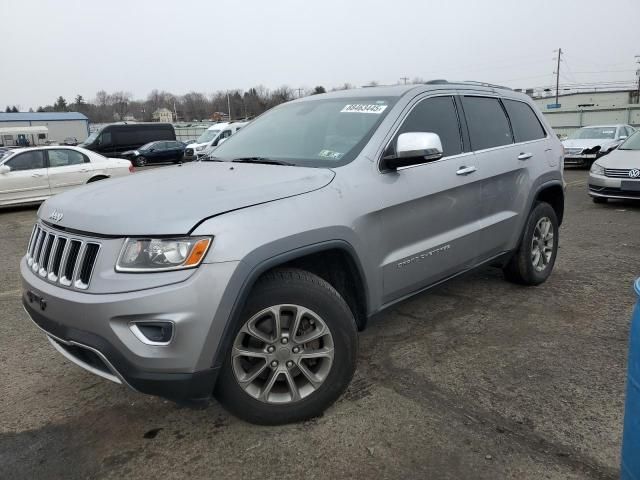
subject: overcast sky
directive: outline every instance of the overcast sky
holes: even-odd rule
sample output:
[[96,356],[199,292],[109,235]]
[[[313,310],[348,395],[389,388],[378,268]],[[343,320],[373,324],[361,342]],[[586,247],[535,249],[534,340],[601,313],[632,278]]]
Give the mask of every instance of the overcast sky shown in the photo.
[[273,89],[285,84],[293,88],[323,85],[328,89],[348,82],[359,86],[374,80],[382,84],[398,83],[400,76],[488,81],[519,88],[550,85],[555,67],[554,50],[561,46],[566,55],[561,68],[561,82],[635,81],[635,55],[640,55],[640,0],[604,2],[600,0],[476,1],[363,0],[283,1],[102,0],[98,1],[0,0],[0,106],[17,104],[22,110],[52,103],[59,94],[71,102],[77,93],[92,100],[98,90],[131,92],[135,98],[143,98],[154,88],[180,94],[195,91],[206,92],[263,85]]

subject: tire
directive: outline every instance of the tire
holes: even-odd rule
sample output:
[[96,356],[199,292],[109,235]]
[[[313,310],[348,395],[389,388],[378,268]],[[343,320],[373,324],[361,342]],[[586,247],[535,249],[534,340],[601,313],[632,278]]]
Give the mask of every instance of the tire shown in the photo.
[[607,203],[608,199],[605,197],[594,197],[596,196],[592,197],[592,201],[597,204],[603,204]]
[[[276,425],[295,422],[318,416],[339,398],[352,379],[356,366],[358,338],[356,324],[352,313],[345,301],[330,284],[314,274],[299,269],[280,269],[266,274],[257,282],[250,294],[238,322],[233,328],[231,344],[225,353],[225,359],[215,387],[215,395],[226,409],[248,422],[266,425]],[[280,312],[281,336],[273,334],[274,315],[273,311]],[[254,352],[259,351],[263,358],[255,358],[238,354],[238,348],[249,348]],[[288,329],[296,317],[300,317],[299,328],[292,335]],[[269,341],[259,341],[248,331],[259,331]],[[257,371],[261,373],[241,386],[240,379],[247,380]],[[295,339],[303,340],[321,334],[321,339],[305,342]],[[275,377],[274,388],[268,389],[269,381]],[[332,358],[319,357],[332,350]],[[314,359],[301,358],[307,355],[319,355]],[[311,385],[309,371],[316,384]],[[297,348],[301,357],[294,357]],[[285,343],[285,335],[292,340]],[[291,377],[296,388],[291,387]],[[265,311],[274,308],[270,313]],[[303,374],[303,366],[307,373]]]
[[[533,286],[545,282],[551,273],[554,265],[557,254],[559,236],[558,231],[558,221],[555,211],[548,203],[538,202],[531,211],[527,220],[521,240],[518,248],[503,270],[506,279],[514,283]],[[536,237],[536,245],[534,245],[534,236],[544,238],[543,232],[537,226],[546,226],[545,218],[550,224],[550,230],[552,243],[545,239],[541,244]],[[533,250],[537,245],[538,251],[542,245],[545,251],[550,253],[549,258],[541,253],[536,257]]]
[[134,159],[134,163],[136,167],[144,167],[147,163],[147,159],[143,156],[139,156]]

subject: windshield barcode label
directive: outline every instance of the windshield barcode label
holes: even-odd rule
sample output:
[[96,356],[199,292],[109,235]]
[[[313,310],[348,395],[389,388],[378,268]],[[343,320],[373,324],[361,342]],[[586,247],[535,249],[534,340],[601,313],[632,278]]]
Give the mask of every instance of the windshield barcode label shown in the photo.
[[362,113],[381,114],[387,107],[387,105],[363,104],[348,104],[339,112],[344,113]]

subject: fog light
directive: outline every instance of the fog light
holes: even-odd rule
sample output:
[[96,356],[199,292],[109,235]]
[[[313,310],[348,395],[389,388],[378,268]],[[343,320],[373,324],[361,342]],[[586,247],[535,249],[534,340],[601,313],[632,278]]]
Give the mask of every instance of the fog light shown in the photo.
[[170,343],[174,334],[174,324],[171,322],[138,322],[130,324],[130,328],[134,335],[142,342],[148,345],[162,346]]

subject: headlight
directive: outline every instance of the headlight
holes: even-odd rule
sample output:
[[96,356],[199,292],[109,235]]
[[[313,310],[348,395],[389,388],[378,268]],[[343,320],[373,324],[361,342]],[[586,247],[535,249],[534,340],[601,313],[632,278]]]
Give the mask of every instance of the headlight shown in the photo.
[[201,151],[205,149],[206,145],[202,145],[204,146],[200,146],[196,147],[196,151]]
[[136,149],[133,153],[137,156],[141,155],[139,154],[141,153],[137,150]]
[[176,270],[196,267],[201,263],[212,241],[211,237],[185,237],[183,238],[161,239],[148,238],[144,239],[128,238],[121,251],[116,266],[116,271],[123,272],[135,272]]
[[605,172],[603,167],[599,164],[596,162],[594,162],[591,167],[591,168],[590,172],[597,175],[604,175]]

